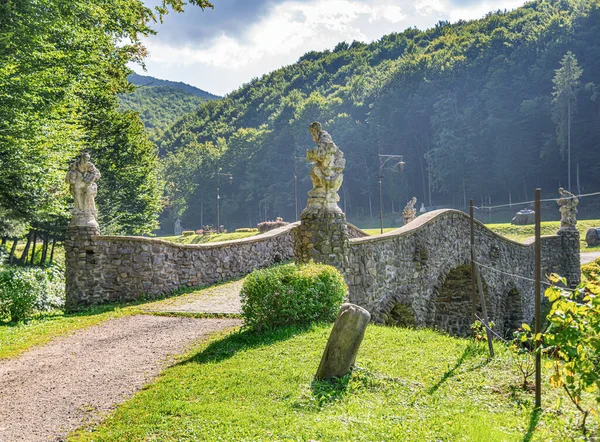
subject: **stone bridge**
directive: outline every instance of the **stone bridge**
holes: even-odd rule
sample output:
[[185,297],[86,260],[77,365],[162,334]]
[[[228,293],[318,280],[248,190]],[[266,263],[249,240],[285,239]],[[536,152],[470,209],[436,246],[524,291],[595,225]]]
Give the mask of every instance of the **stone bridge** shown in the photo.
[[[350,239],[349,267],[345,272],[349,287],[350,301],[369,309],[375,322],[412,326],[436,327],[454,334],[468,333],[471,317],[470,219],[465,213],[453,210],[438,210],[426,214],[399,229],[376,236]],[[515,242],[498,235],[476,221],[475,226],[475,252],[484,284],[484,291],[489,316],[501,331],[520,326],[523,321],[530,322],[534,314],[533,278],[534,272],[534,239],[524,243]],[[568,231],[552,236],[545,236],[541,238],[542,258],[542,274],[558,273],[568,278],[570,285],[579,283],[579,235],[577,231]]]
[[[461,211],[439,210],[421,216],[402,228],[381,235],[369,236],[352,225],[347,225],[349,244],[346,268],[342,269],[349,286],[349,300],[369,310],[375,322],[402,325],[435,327],[456,334],[466,334],[471,322],[470,225],[469,217]],[[181,288],[206,285],[242,276],[255,270],[294,258],[292,232],[299,222],[260,235],[233,241],[192,245],[183,245],[152,238],[91,235],[84,229],[72,229],[65,243],[67,274],[67,308],[72,309],[106,302],[138,300],[142,297],[155,297]],[[476,260],[482,264],[481,271],[489,316],[503,332],[533,318],[533,285],[534,251],[533,242],[521,243],[511,241],[494,233],[476,221],[475,230]],[[579,283],[579,235],[576,230],[542,238],[543,274],[558,273],[568,278],[571,284]]]

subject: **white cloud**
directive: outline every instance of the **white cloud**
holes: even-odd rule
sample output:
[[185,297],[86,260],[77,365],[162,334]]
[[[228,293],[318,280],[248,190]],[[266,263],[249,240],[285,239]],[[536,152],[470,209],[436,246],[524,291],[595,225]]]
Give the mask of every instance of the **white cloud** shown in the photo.
[[310,47],[316,50],[321,50],[333,46],[343,40],[366,40],[370,38],[362,32],[356,23],[359,18],[367,17],[370,23],[385,21],[396,24],[404,20],[406,16],[400,7],[390,4],[372,5],[346,0],[318,0],[310,3],[288,2],[276,5],[269,15],[248,29],[244,40],[234,38],[223,34],[199,48],[190,46],[180,47],[173,47],[166,43],[151,38],[146,42],[153,62],[186,66],[198,63],[219,67],[227,66],[233,69],[242,69],[249,64],[264,57],[297,53],[299,48]]
[[[218,94],[224,94],[255,77],[296,61],[300,56],[308,51],[330,49],[341,41],[372,41],[390,32],[399,32],[410,26],[416,26],[422,29],[429,27],[442,19],[453,21],[481,17],[491,10],[518,7],[524,0],[486,0],[460,8],[452,7],[449,0],[313,0],[305,1],[291,0],[275,4],[270,11],[240,34],[234,36],[223,33],[208,41],[190,41],[185,45],[176,45],[167,39],[161,40],[159,27],[158,34],[145,40],[151,57],[147,61],[149,75],[186,82]],[[207,12],[200,17],[204,20],[211,20]]]

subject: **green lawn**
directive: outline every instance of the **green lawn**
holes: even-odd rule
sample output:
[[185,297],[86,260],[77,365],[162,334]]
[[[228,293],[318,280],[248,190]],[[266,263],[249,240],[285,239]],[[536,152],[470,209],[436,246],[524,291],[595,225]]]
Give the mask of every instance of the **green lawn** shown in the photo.
[[227,241],[245,238],[257,235],[259,232],[233,232],[229,233],[216,233],[204,235],[171,236],[161,237],[157,238],[160,239],[183,244],[197,244]]
[[[318,326],[306,331],[288,328],[260,335],[242,332],[219,336],[193,351],[177,365],[166,370],[158,379],[121,406],[103,423],[96,428],[81,430],[70,436],[70,441],[172,441],[195,440],[252,441],[389,441],[487,441],[572,440],[579,437],[576,411],[566,400],[560,403],[561,392],[544,385],[543,412],[535,412],[533,392],[517,389],[520,379],[510,357],[501,345],[496,346],[497,357],[488,361],[486,346],[464,339],[449,337],[434,331],[369,326],[357,360],[358,369],[341,383],[311,382],[332,326]],[[593,420],[591,427],[597,430],[598,422]]]
[[[528,238],[533,237],[535,233],[534,229],[534,225],[520,226],[511,225],[510,223],[501,223],[499,224],[486,224],[491,230],[510,239],[521,242]],[[589,250],[595,250],[600,249],[600,247],[596,247],[588,248],[585,239],[586,234],[588,229],[594,227],[600,227],[600,220],[578,220],[577,227],[580,233],[582,251]],[[560,222],[541,222],[541,235],[555,235],[560,226]]]

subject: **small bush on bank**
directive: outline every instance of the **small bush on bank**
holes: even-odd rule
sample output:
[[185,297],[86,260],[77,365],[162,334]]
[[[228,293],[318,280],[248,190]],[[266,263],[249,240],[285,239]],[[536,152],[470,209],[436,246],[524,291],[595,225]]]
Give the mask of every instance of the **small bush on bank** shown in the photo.
[[313,322],[328,321],[334,320],[347,292],[347,287],[340,272],[335,267],[320,264],[310,263],[305,265],[297,266],[290,264],[256,271],[246,277],[241,291],[242,313],[247,326],[256,330],[269,329],[290,325],[305,325]]
[[196,233],[192,230],[188,230],[190,231],[184,231],[182,232],[182,236],[190,236],[195,234]]
[[288,222],[283,221],[283,219],[279,217],[274,221],[267,221],[257,224],[258,231],[261,233],[264,233],[268,231],[273,230],[277,228],[282,227],[289,224]]
[[48,311],[63,308],[65,299],[65,287],[64,270],[57,265],[46,269],[9,267],[0,268],[0,320],[6,320],[17,322],[29,318],[35,311]]
[[240,233],[249,233],[258,232],[258,229],[256,228],[239,228],[235,230],[235,232]]

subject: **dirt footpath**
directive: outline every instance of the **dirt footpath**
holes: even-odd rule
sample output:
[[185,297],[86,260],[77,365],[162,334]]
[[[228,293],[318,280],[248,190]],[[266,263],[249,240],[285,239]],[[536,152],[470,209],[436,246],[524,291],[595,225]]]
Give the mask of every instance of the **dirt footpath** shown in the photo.
[[130,397],[155,377],[174,360],[173,356],[184,352],[194,342],[213,332],[240,325],[242,321],[234,319],[202,319],[137,315],[112,320],[53,341],[46,345],[29,351],[16,358],[0,361],[0,442],[62,440],[71,431],[87,423],[99,421],[105,413]]

